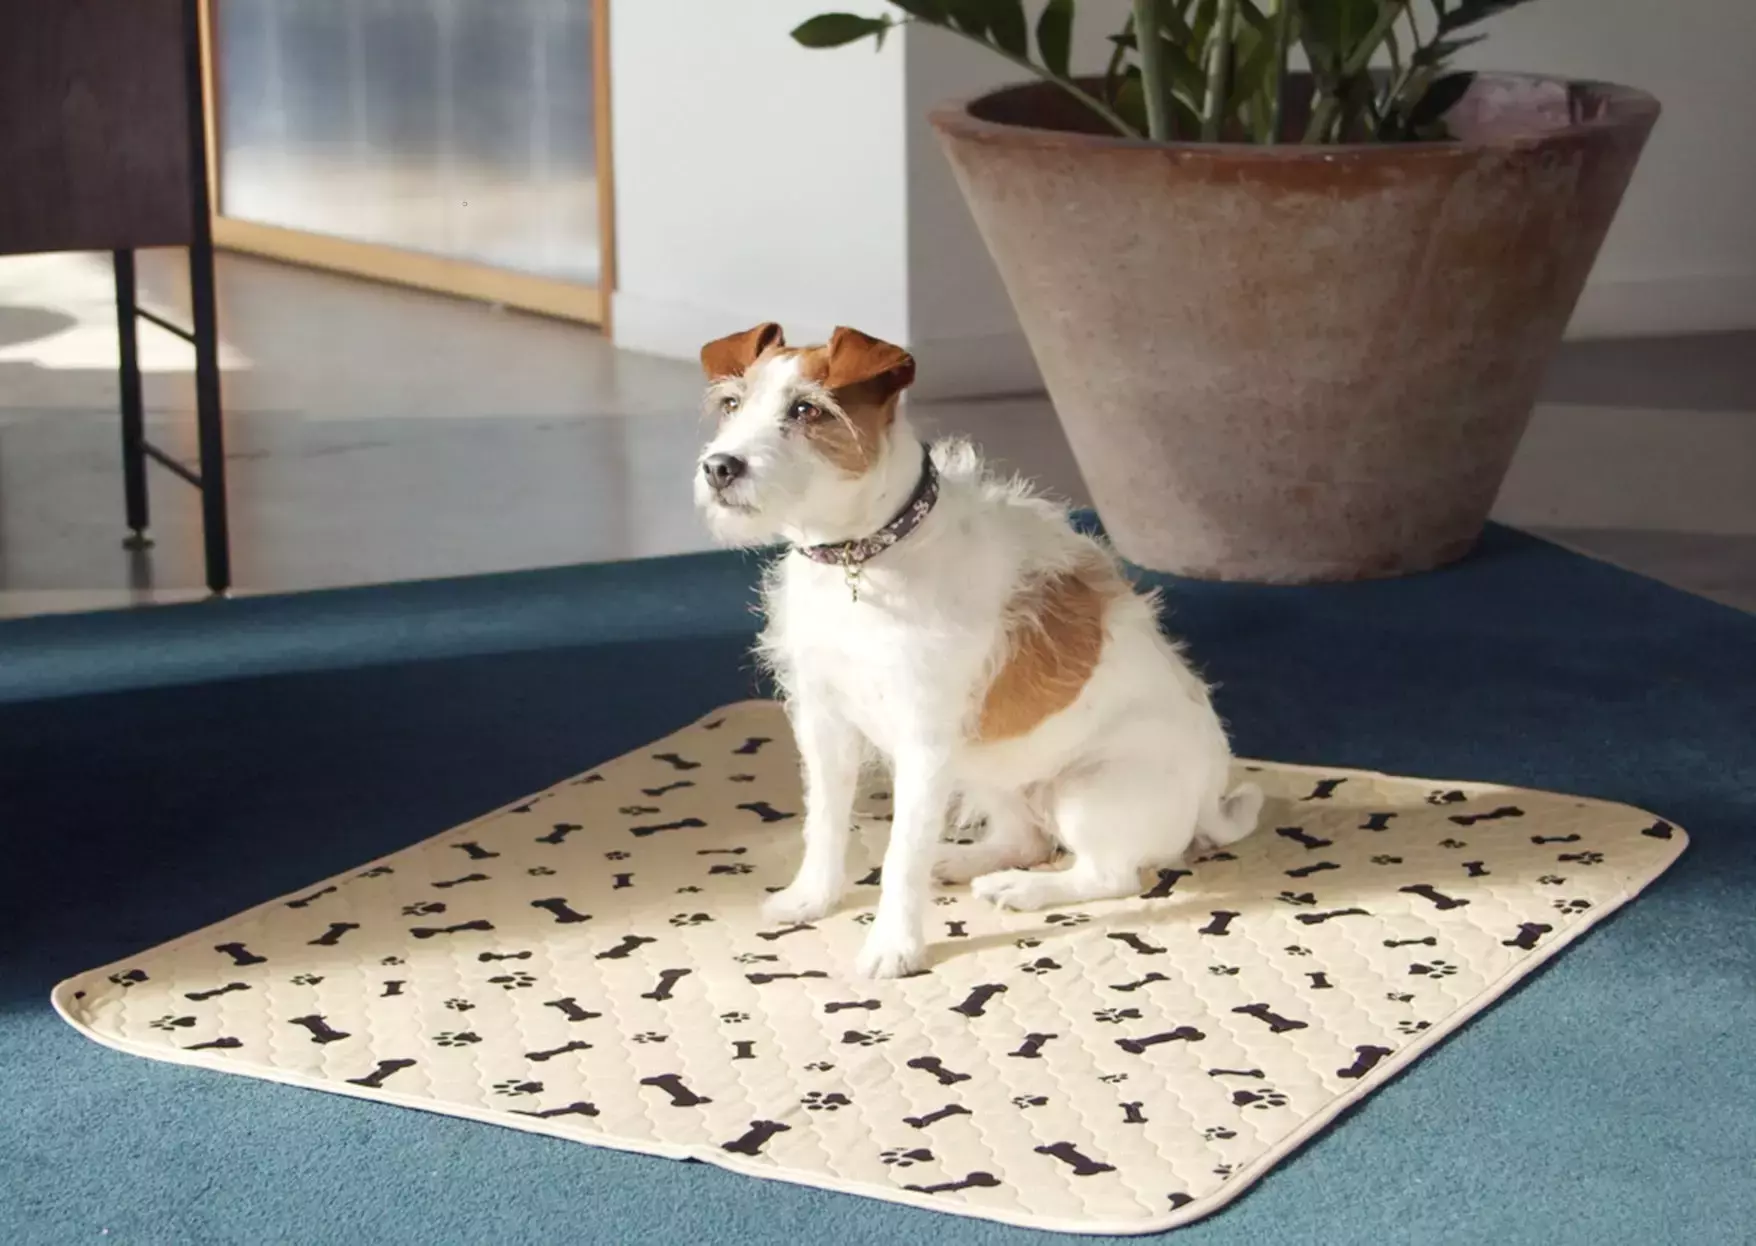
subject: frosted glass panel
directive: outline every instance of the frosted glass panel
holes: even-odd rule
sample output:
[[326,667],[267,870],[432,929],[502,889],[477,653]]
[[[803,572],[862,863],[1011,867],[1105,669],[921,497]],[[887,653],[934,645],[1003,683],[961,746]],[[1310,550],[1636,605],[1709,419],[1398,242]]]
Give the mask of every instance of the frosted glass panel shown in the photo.
[[591,0],[217,0],[215,7],[221,213],[229,217],[445,256],[593,285],[599,273],[592,67]]

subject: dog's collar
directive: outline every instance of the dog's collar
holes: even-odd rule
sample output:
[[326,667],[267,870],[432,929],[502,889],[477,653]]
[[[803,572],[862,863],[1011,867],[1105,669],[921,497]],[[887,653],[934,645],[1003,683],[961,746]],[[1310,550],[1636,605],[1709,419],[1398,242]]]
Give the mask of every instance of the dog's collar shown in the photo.
[[864,564],[898,543],[912,533],[935,507],[939,491],[939,477],[932,460],[930,447],[923,446],[921,476],[907,503],[888,523],[867,537],[836,543],[796,546],[797,551],[810,560],[821,564],[839,566],[847,570],[857,600],[857,574]]

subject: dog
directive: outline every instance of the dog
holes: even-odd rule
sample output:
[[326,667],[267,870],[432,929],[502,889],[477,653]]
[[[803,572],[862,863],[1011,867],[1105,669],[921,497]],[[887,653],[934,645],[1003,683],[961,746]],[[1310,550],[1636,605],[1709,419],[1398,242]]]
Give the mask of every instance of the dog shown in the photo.
[[[1068,513],[1019,481],[995,478],[966,441],[921,442],[899,401],[916,373],[907,351],[849,328],[836,329],[827,344],[794,349],[772,322],[711,342],[701,350],[708,417],[718,422],[694,477],[695,500],[717,540],[742,547],[786,543],[764,578],[760,655],[780,687],[802,758],[805,790],[804,851],[795,879],[766,903],[773,921],[808,922],[832,912],[847,889],[850,824],[862,770],[874,756],[892,770],[893,818],[876,912],[854,970],[874,979],[911,975],[926,964],[925,913],[934,876],[1007,909],[1034,910],[1137,893],[1143,868],[1178,862],[1190,847],[1231,844],[1255,830],[1264,798],[1255,784],[1228,789],[1231,748],[1204,683],[1160,630],[1157,598],[1136,592],[1105,545],[1073,529]],[[941,843],[952,817],[986,832],[972,844]],[[1072,857],[1065,869],[1037,869],[1060,851]]]

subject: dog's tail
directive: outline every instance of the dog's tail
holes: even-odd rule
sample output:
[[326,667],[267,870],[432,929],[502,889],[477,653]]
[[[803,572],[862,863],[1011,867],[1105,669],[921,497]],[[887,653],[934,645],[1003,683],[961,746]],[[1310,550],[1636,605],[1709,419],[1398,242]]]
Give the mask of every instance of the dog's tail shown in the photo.
[[1257,829],[1264,802],[1264,793],[1258,785],[1246,782],[1239,785],[1230,792],[1217,797],[1204,808],[1199,818],[1198,829],[1201,838],[1213,846],[1224,846],[1241,840]]

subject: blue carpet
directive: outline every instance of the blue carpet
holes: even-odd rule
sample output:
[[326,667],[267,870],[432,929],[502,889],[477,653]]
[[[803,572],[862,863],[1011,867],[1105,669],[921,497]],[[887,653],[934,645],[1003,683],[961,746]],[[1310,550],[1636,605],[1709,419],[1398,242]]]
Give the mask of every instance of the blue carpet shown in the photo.
[[[634,746],[752,688],[749,559],[713,556],[0,625],[0,1240],[9,1242],[494,1243],[1008,1242],[1066,1240],[129,1057],[84,1041],[49,1011],[51,984],[405,844]],[[1242,752],[1282,759],[1569,790],[1655,809],[1690,829],[1693,847],[1653,888],[1215,1217],[1176,1233],[1180,1243],[1719,1243],[1756,1238],[1756,620],[1501,530],[1466,564],[1418,579],[1304,589],[1176,584],[1173,622],[1215,680]]]

